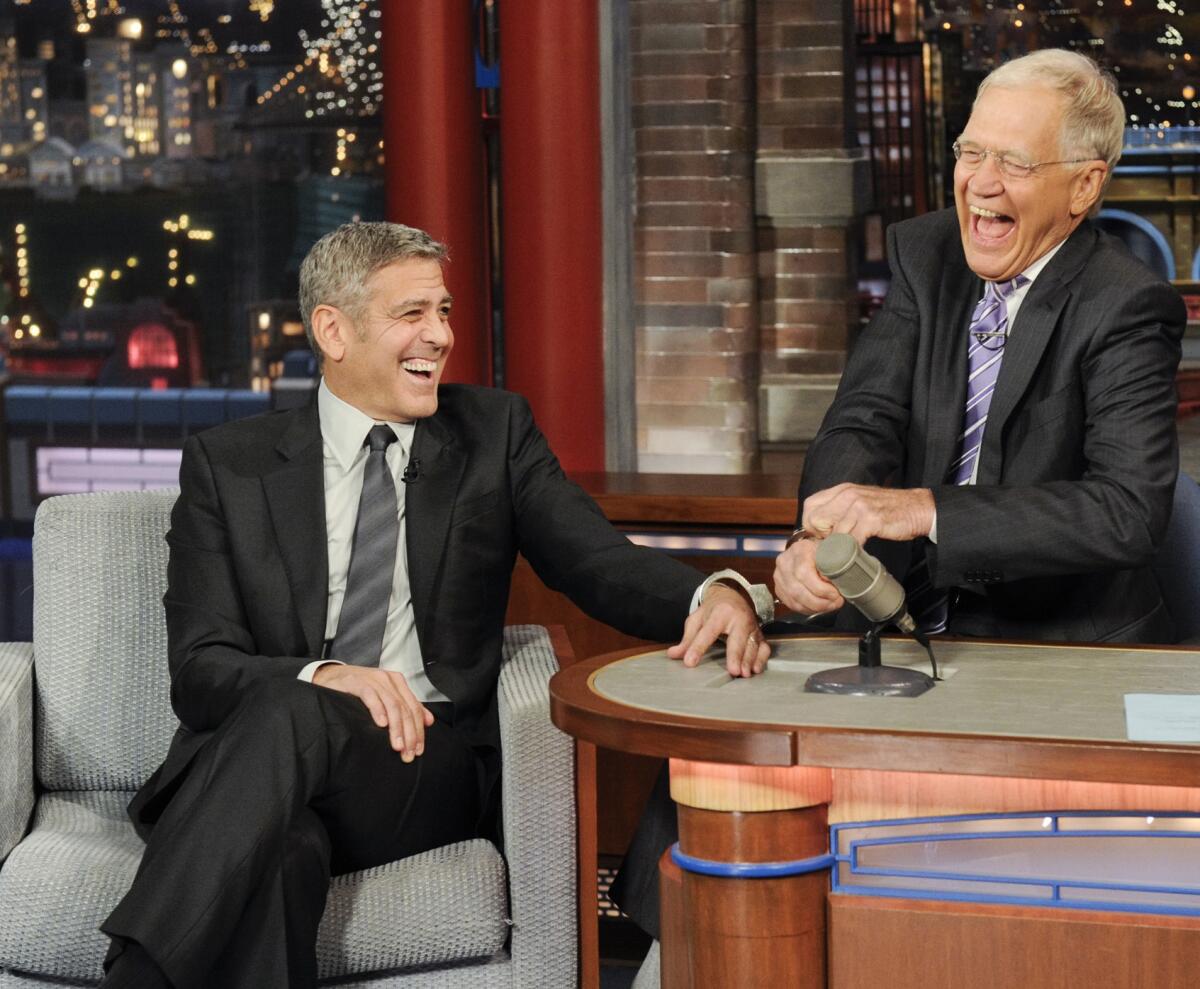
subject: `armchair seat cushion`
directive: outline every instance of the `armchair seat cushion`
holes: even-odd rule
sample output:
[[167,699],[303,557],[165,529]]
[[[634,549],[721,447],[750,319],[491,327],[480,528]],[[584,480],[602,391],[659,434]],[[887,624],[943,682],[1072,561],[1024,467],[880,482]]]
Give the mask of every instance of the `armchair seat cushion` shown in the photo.
[[[98,982],[109,940],[96,928],[130,887],[144,847],[124,814],[131,793],[103,791],[45,793],[38,802],[31,831],[11,854],[0,871],[0,969],[66,980]],[[504,860],[489,841],[477,839],[435,849],[397,862],[333,879],[318,941],[318,968],[322,978],[408,969],[493,956],[502,949],[508,935],[507,891]]]

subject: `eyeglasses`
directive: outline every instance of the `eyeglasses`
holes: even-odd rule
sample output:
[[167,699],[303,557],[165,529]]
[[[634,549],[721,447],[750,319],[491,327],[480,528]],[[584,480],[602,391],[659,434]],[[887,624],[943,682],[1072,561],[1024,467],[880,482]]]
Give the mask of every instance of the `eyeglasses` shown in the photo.
[[1089,158],[1029,163],[1008,157],[1005,153],[976,147],[972,145],[964,145],[956,141],[952,146],[954,157],[964,168],[973,171],[981,166],[985,158],[991,157],[999,170],[1005,177],[1012,179],[1023,179],[1031,177],[1038,169],[1049,165],[1074,164],[1097,160],[1096,158]]

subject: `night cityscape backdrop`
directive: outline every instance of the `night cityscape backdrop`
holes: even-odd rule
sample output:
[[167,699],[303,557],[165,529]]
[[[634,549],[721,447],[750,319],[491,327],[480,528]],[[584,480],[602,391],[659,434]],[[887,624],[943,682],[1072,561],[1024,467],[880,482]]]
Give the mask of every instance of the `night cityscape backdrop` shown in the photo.
[[[0,7],[0,293],[0,345],[8,350],[10,371],[77,377],[120,339],[128,344],[129,320],[145,326],[147,299],[164,307],[158,318],[191,344],[192,359],[147,345],[126,350],[132,360],[95,371],[100,384],[211,384],[264,387],[271,364],[295,341],[295,274],[300,258],[320,233],[352,217],[376,218],[382,213],[381,144],[377,116],[382,89],[376,4],[349,0],[295,3],[80,0],[10,0]],[[80,362],[41,360],[67,344],[80,352]]]
[[[292,306],[298,262],[315,238],[344,219],[382,216],[378,0],[1,0],[0,5],[0,345],[12,372],[114,383],[195,384],[266,388],[299,327]],[[889,19],[889,41],[920,41],[940,53],[947,75],[960,75],[964,92],[1001,59],[1049,45],[1081,48],[1111,66],[1120,79],[1132,131],[1151,141],[1189,140],[1200,109],[1192,47],[1200,21],[1183,0],[1100,0],[1017,2],[927,0],[908,18]],[[147,314],[148,299],[164,307],[158,318],[189,344],[171,367],[101,368],[97,360]],[[79,349],[81,362],[41,360],[54,346]],[[859,39],[872,39],[867,14],[873,4],[859,2]],[[146,366],[158,351],[147,345],[132,352]],[[947,105],[946,130],[962,125]],[[934,160],[932,173],[949,177]]]
[[[173,485],[183,438],[200,428],[306,398],[314,375],[295,301],[298,264],[315,239],[346,220],[383,218],[385,207],[380,0],[0,0],[0,618],[9,638],[26,638],[28,533],[39,500],[63,492]],[[1127,148],[1100,221],[1180,288],[1200,330],[1200,199],[1193,180],[1200,133],[1200,17],[1185,0],[853,0],[853,29],[833,43],[770,26],[786,2],[715,17],[738,20],[760,52],[758,65],[740,49],[676,52],[686,39],[651,23],[653,4],[630,3],[634,23],[628,158],[616,165],[634,191],[630,333],[637,337],[635,461],[639,470],[707,473],[790,470],[857,328],[887,290],[882,231],[889,222],[949,203],[949,144],[962,130],[978,80],[1003,59],[1051,45],[1086,51],[1116,73],[1128,113]],[[822,229],[822,255],[803,221],[764,214],[754,199],[755,155],[797,158],[857,140],[871,187],[860,213]],[[485,177],[488,274],[492,381],[504,384],[498,81],[490,62],[503,35],[504,0],[452,0],[472,4],[485,57],[475,56]],[[404,74],[388,80],[387,96],[412,113],[415,137],[392,163],[392,178],[439,121],[406,100]],[[805,57],[836,68],[837,86],[805,66]],[[399,0],[387,9],[391,31],[407,17],[408,5]],[[845,98],[851,127],[831,126]],[[697,256],[696,243],[723,246]],[[843,95],[841,71],[854,76]]]

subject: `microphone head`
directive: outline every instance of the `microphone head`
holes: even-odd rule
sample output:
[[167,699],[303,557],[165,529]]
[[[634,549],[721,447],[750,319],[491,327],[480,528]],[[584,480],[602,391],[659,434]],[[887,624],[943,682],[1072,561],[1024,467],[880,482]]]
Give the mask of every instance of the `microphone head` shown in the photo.
[[823,577],[830,580],[842,574],[851,566],[859,552],[858,543],[847,533],[833,533],[818,543],[814,560],[816,567]]
[[818,572],[835,586],[845,599],[853,604],[872,622],[883,622],[891,620],[903,611],[905,601],[903,588],[883,567],[877,559],[859,547],[853,537],[843,533],[834,533],[819,543],[815,553],[814,562]]

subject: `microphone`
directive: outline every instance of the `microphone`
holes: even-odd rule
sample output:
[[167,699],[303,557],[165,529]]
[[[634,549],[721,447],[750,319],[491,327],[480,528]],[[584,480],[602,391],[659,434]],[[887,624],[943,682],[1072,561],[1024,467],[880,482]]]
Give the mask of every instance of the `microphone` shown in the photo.
[[846,600],[850,602],[870,621],[877,624],[892,622],[903,632],[914,633],[917,625],[907,611],[904,591],[901,585],[882,565],[879,560],[863,550],[852,536],[845,533],[834,533],[822,540],[816,549],[815,564],[820,574],[832,583]]
[[421,467],[419,459],[410,459],[403,471],[401,477],[402,482],[406,484],[414,483],[419,480]]

